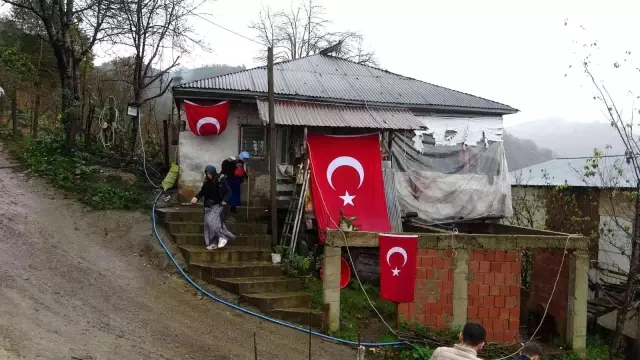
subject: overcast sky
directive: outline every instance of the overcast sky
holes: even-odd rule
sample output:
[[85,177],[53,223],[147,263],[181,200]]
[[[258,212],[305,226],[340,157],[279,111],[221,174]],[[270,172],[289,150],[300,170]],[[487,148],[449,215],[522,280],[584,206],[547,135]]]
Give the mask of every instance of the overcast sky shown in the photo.
[[[367,46],[375,51],[381,67],[400,74],[505,103],[521,110],[519,114],[505,117],[506,125],[546,118],[560,118],[572,121],[593,121],[602,119],[600,108],[592,98],[592,89],[580,67],[584,53],[579,45],[597,39],[601,47],[596,52],[596,73],[608,86],[622,107],[628,110],[632,105],[631,97],[625,95],[637,81],[638,71],[626,62],[621,69],[613,69],[614,60],[622,62],[625,51],[631,51],[633,59],[640,27],[638,16],[639,5],[632,1],[546,0],[531,1],[505,0],[400,0],[388,1],[356,0],[314,0],[326,7],[326,17],[332,21],[331,30],[356,30],[364,35]],[[193,25],[200,38],[206,41],[212,52],[193,51],[180,63],[186,67],[219,64],[257,66],[254,58],[260,46],[214,26],[201,19],[195,19]],[[244,35],[254,36],[248,26],[256,18],[261,7],[270,6],[274,9],[286,9],[297,2],[288,0],[216,0],[202,9],[210,20]],[[579,30],[582,25],[588,30]]]

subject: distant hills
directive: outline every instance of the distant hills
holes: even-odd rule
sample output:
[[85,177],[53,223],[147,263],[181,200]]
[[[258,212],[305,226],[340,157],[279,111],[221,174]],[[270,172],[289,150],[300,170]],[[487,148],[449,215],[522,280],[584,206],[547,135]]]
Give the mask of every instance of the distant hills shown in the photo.
[[[593,155],[595,147],[606,152],[611,155],[618,155],[624,153],[624,147],[616,130],[607,123],[603,122],[571,122],[566,120],[553,118],[548,118],[516,125],[505,129],[511,135],[521,139],[528,139],[533,141],[538,147],[550,149],[559,157],[581,157]],[[606,150],[606,146],[611,146],[612,149]]]
[[505,130],[503,137],[506,156],[509,171],[517,170],[551,160],[557,157],[552,150],[538,147],[534,141],[527,139],[522,139],[514,136]]

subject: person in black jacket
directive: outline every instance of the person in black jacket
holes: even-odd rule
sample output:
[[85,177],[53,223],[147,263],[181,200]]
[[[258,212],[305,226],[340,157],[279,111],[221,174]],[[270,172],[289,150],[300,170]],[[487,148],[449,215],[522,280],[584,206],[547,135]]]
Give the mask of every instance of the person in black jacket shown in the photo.
[[540,360],[542,355],[541,349],[538,344],[537,344],[533,342],[527,342],[521,351],[521,355],[516,359],[519,360]]
[[200,190],[190,202],[195,205],[200,199],[204,198],[204,210],[205,214],[204,218],[205,226],[205,241],[208,250],[211,250],[223,247],[229,238],[234,238],[233,234],[229,233],[224,224],[224,221],[227,209],[227,203],[232,195],[225,174],[218,174],[214,166],[209,165],[205,169],[206,178]]

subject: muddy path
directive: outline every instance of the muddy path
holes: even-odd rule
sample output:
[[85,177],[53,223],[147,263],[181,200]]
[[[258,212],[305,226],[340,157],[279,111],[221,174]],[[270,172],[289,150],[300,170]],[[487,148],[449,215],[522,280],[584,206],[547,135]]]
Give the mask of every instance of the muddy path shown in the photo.
[[[152,265],[144,250],[156,241],[151,234],[150,214],[146,212],[95,212],[74,201],[70,200],[43,181],[9,167],[10,159],[0,143],[0,359],[5,351],[12,359],[254,359],[253,336],[257,332],[259,359],[307,359],[308,335],[263,322],[197,296],[181,279]],[[349,359],[356,357],[351,349],[313,338],[313,359]]]

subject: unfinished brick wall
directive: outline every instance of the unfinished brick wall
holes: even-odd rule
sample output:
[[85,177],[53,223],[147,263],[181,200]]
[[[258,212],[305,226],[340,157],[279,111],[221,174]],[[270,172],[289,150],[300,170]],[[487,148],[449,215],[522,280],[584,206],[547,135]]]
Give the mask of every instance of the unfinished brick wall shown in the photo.
[[519,340],[520,299],[521,283],[521,263],[519,251],[472,251],[469,266],[468,302],[467,317],[469,321],[481,323],[487,331],[487,340],[503,343],[512,343]]
[[414,303],[398,304],[398,321],[417,324],[434,329],[444,329],[449,327],[453,314],[453,252],[449,250],[419,249],[418,256]]
[[[527,310],[535,310],[546,305],[551,295],[562,261],[563,250],[533,250],[532,255],[531,286],[529,298],[527,302]],[[552,315],[557,323],[557,332],[562,335],[566,333],[566,317],[568,305],[569,279],[569,258],[567,255],[565,260],[556,289],[548,309],[548,314]]]

